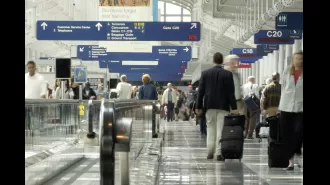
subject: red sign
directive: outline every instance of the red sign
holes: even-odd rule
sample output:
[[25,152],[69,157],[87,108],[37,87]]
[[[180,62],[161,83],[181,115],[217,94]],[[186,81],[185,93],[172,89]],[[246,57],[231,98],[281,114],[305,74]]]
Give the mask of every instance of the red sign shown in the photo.
[[188,38],[190,40],[197,40],[197,36],[195,35],[189,35]]
[[240,68],[251,68],[251,64],[249,63],[240,63],[240,61],[237,67]]

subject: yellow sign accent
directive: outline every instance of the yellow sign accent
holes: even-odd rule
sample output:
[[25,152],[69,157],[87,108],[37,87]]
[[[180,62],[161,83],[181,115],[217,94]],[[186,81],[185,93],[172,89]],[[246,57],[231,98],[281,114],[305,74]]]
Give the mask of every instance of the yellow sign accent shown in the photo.
[[80,104],[79,107],[79,114],[80,116],[84,116],[84,111],[85,113],[84,108],[84,104]]

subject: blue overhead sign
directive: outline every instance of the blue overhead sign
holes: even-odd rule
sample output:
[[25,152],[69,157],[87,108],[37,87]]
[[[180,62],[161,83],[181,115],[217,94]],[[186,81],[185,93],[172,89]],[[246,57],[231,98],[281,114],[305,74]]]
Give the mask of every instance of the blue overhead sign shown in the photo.
[[78,45],[77,48],[77,58],[85,60],[98,60],[99,58],[99,56],[105,56],[107,55],[106,51],[107,49],[103,47],[99,47],[98,45]]
[[141,77],[145,74],[149,74],[151,78],[152,81],[167,81],[165,82],[178,81],[182,79],[183,73],[165,73],[167,74],[161,73],[120,73],[126,75],[129,81],[141,81]]
[[182,60],[187,60],[192,58],[192,50],[191,46],[153,46],[152,48],[152,52],[155,58],[157,59],[162,58],[162,59],[167,58],[171,59],[174,58]]
[[278,50],[279,49],[279,45],[275,44],[265,44],[263,45],[257,45],[257,55],[260,56],[266,56],[269,54],[267,53],[271,53],[275,50]]
[[129,72],[133,73],[138,72],[154,72],[163,73],[168,71],[171,72],[183,72],[187,67],[187,61],[99,61],[99,67],[102,68],[109,68],[111,72],[120,73],[125,72]]
[[199,22],[119,22],[97,21],[52,21],[42,20],[36,22],[37,34],[36,36],[37,40],[84,40],[107,41],[199,41],[201,28]]
[[[294,44],[294,39],[298,39],[297,35],[291,35],[289,30],[261,30],[255,34],[254,37],[254,43],[257,44]],[[291,38],[294,37],[296,38]]]
[[250,54],[255,55],[257,53],[256,48],[234,48],[231,50],[232,54],[240,55],[241,54]]
[[[108,52],[106,56],[100,56],[99,59],[102,60],[106,60],[110,61],[111,60],[116,61],[116,60],[120,61],[125,60],[139,61],[148,60],[174,60],[178,61],[179,60],[190,61],[192,57],[191,48],[190,46],[153,46],[152,49],[152,53],[147,53],[127,52]],[[81,59],[84,60],[86,59]]]
[[256,48],[233,48],[230,52],[232,53],[230,54],[234,54],[238,56],[239,56],[241,61],[248,61],[246,62],[240,62],[243,63],[254,63],[250,61],[255,61],[259,59],[259,57],[258,57]]
[[277,16],[276,17],[275,22],[275,26],[276,30],[284,29],[287,30],[303,30],[303,12],[282,12]]
[[252,58],[250,59],[239,59],[239,62],[242,63],[254,63],[260,59],[261,58]]

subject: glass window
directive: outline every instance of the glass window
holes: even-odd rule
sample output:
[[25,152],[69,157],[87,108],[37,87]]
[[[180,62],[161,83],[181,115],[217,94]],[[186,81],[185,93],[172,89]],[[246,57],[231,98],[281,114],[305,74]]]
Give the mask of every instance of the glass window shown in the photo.
[[166,22],[181,22],[181,16],[166,16]]
[[191,15],[191,12],[186,9],[183,8],[183,15]]
[[191,16],[183,16],[183,22],[191,22]]
[[170,3],[166,3],[165,6],[166,4],[166,14],[169,15],[177,14],[181,14],[181,7],[178,6]]
[[160,22],[164,22],[164,16],[161,16],[160,18]]
[[164,14],[164,2],[160,1],[158,1],[158,9],[160,9],[161,14]]

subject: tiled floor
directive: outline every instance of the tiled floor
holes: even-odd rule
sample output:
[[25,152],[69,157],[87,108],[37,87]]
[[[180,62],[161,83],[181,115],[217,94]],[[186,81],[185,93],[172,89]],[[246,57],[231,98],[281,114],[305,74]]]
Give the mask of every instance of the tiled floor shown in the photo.
[[[303,185],[303,173],[302,169],[297,168],[292,172],[288,172],[283,169],[269,169],[267,165],[267,144],[265,139],[263,143],[258,143],[257,140],[247,140],[245,143],[243,160],[241,164],[236,160],[231,160],[224,162],[219,162],[215,160],[206,160],[206,138],[200,136],[198,128],[193,123],[185,122],[174,122],[166,124],[165,128],[166,130],[162,161],[159,170],[158,185]],[[92,157],[81,161],[62,173],[47,184],[66,185],[95,185],[99,184],[99,165],[98,154],[96,151]],[[153,183],[130,183],[134,185],[153,185]]]
[[201,185],[269,185],[303,185],[303,174],[302,169],[297,168],[292,172],[288,172],[283,169],[269,169],[267,165],[267,144],[265,139],[263,143],[258,143],[257,140],[246,140],[244,148],[244,156],[241,164],[236,160],[229,160],[225,162],[219,162],[215,160],[206,160],[206,138],[200,136],[198,129],[194,124],[187,122],[175,122],[166,124],[166,132],[163,153],[163,159],[159,175],[159,185],[174,185],[178,184]]

